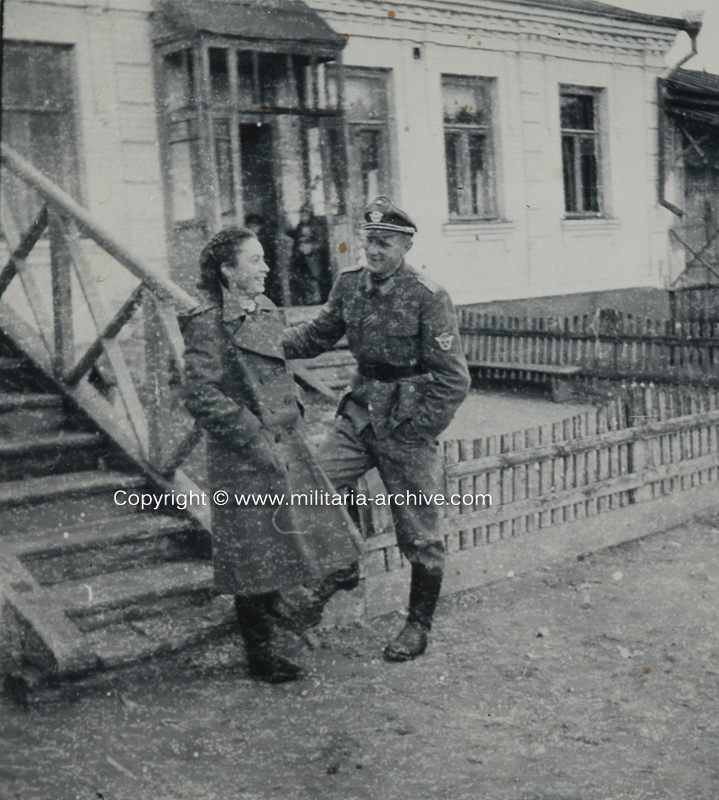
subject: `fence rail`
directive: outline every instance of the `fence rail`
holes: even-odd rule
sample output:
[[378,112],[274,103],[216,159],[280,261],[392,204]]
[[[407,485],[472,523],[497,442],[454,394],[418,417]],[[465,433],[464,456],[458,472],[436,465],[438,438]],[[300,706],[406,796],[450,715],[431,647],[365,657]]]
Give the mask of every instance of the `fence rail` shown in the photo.
[[[445,506],[441,526],[448,555],[474,550],[480,560],[482,548],[554,526],[584,520],[618,509],[658,500],[672,494],[719,481],[719,390],[706,388],[697,390],[635,385],[603,408],[570,417],[562,421],[505,435],[444,442],[446,495],[480,496],[479,500],[458,507]],[[395,543],[389,513],[374,520],[378,536],[369,541],[368,569],[378,578],[403,564]],[[491,506],[480,498],[490,494]]]
[[460,330],[466,355],[471,366],[503,371],[569,374],[572,367],[574,373],[610,378],[633,378],[674,382],[678,380],[715,381],[719,378],[719,322],[681,322],[666,320],[641,320],[608,311],[590,316],[533,318],[501,317],[460,310]]

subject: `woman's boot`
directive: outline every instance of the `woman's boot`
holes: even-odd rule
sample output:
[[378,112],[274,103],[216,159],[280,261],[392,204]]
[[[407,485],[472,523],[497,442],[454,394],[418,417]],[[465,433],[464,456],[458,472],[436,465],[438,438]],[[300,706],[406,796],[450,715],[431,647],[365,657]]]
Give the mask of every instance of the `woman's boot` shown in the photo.
[[347,568],[336,571],[313,585],[304,585],[276,594],[268,606],[268,610],[273,620],[279,625],[301,635],[306,630],[320,624],[324,607],[333,595],[339,591],[351,591],[359,585],[359,564],[355,562]]
[[249,675],[255,679],[272,683],[279,683],[298,679],[304,677],[304,670],[273,651],[271,639],[272,629],[267,609],[273,598],[274,594],[245,597],[236,594],[235,601],[240,629],[246,652]]

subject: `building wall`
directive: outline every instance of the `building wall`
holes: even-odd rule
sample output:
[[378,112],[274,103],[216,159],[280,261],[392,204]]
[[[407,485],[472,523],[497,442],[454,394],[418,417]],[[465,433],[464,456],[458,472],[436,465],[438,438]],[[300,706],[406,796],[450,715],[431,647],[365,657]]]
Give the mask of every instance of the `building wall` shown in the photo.
[[[162,187],[161,182],[149,22],[150,0],[64,0],[53,2],[6,0],[4,12],[4,38],[19,40],[73,45],[75,53],[78,107],[79,151],[83,174],[80,181],[83,203],[98,220],[151,265],[166,270],[166,255]],[[96,258],[94,263],[99,275],[110,278],[111,263],[99,264]]]
[[[500,0],[478,4],[423,1],[390,4],[336,0],[307,0],[339,32],[350,35],[344,55],[345,64],[391,68],[394,78],[397,200],[417,220],[420,230],[411,259],[448,288],[458,303],[635,286],[662,286],[667,272],[667,230],[672,221],[670,213],[657,205],[656,174],[657,145],[656,78],[664,72],[663,57],[677,35],[675,30],[609,20],[568,12],[553,12]],[[495,222],[448,223],[440,75],[451,73],[496,78],[497,188],[501,219]],[[606,96],[602,146],[606,177],[607,219],[564,220],[559,103],[560,83],[603,88]],[[419,46],[421,57],[416,59],[412,51]]]
[[[656,79],[663,71],[663,55],[675,39],[675,30],[567,13],[545,11],[505,0],[477,4],[419,0],[388,4],[367,0],[306,0],[339,32],[349,35],[344,57],[345,64],[392,69],[394,106],[393,125],[396,197],[420,226],[411,261],[448,288],[458,303],[635,286],[662,286],[667,269],[667,231],[673,218],[656,203]],[[88,209],[151,264],[166,270],[166,247],[149,20],[150,0],[5,0],[5,38],[73,44],[76,51],[82,179]],[[443,73],[496,78],[495,129],[500,220],[491,222],[448,223],[440,77]],[[607,219],[564,220],[558,90],[560,82],[605,89],[606,113],[602,145],[607,174]]]

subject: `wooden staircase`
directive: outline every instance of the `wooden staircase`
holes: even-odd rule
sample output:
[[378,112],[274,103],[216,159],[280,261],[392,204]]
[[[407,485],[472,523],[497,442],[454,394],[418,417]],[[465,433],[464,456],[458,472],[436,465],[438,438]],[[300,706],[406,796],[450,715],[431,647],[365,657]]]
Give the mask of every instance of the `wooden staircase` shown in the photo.
[[235,625],[233,605],[213,592],[208,536],[196,523],[180,514],[142,512],[114,501],[115,493],[158,491],[96,427],[5,341],[0,340],[0,560],[7,597],[3,623],[16,632],[4,657],[9,682],[23,681],[29,684],[51,677],[68,677],[99,669],[127,664],[161,653],[175,651],[230,631]]

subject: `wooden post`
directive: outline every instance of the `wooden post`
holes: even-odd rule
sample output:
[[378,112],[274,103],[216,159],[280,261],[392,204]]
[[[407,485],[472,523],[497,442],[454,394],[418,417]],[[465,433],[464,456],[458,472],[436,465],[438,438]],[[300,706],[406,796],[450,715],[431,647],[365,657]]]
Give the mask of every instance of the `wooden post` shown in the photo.
[[74,362],[74,346],[71,277],[72,260],[67,246],[63,221],[56,210],[51,209],[49,217],[52,293],[54,341],[54,368],[61,376]]

